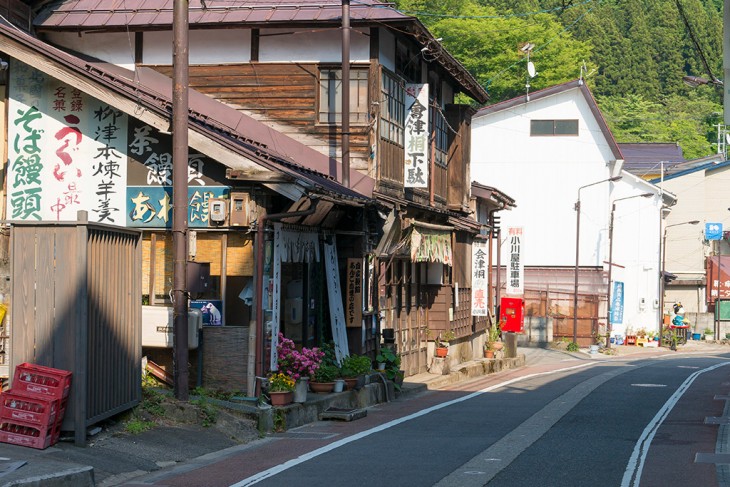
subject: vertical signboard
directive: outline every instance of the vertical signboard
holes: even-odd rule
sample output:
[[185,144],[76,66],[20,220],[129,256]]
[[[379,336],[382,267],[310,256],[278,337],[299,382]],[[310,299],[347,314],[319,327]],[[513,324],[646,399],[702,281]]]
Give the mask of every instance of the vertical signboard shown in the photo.
[[405,101],[407,110],[405,124],[405,154],[404,187],[421,188],[428,187],[429,168],[428,163],[429,150],[428,141],[429,131],[428,84],[406,84],[406,92]]
[[522,295],[524,292],[524,268],[522,258],[522,252],[524,241],[524,234],[523,227],[508,227],[507,232],[507,238],[506,242],[507,250],[506,254],[508,258],[507,271],[506,294]]
[[489,278],[488,269],[488,245],[485,240],[475,239],[472,244],[472,277],[471,312],[473,316],[485,316],[488,314],[489,304],[487,299],[488,295]]
[[347,327],[361,327],[362,323],[362,311],[363,307],[362,294],[363,271],[362,260],[355,258],[347,258],[347,265],[346,311],[346,323]]
[[88,210],[90,221],[112,224],[124,225],[127,167],[125,155],[127,140],[127,116],[120,111],[26,64],[13,60],[10,71],[8,113],[8,132],[7,217],[16,220],[46,220],[61,221],[76,220],[78,210]]
[[624,304],[624,283],[620,281],[614,281],[613,286],[611,304],[610,320],[612,324],[622,324],[623,320]]
[[325,269],[327,283],[328,297],[330,316],[330,321],[336,359],[339,363],[348,353],[348,343],[345,320],[345,314],[343,309],[341,292],[340,288],[339,271],[335,236],[332,236],[332,243],[324,243]]

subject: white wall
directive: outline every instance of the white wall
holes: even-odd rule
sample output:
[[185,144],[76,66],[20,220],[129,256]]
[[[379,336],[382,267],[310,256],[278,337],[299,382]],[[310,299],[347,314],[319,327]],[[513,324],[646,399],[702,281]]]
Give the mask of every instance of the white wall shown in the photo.
[[[262,29],[259,48],[259,62],[321,62],[340,63],[342,55],[340,30],[334,29],[294,32],[290,29]],[[251,43],[250,29],[225,29],[203,30],[194,29],[189,32],[189,63],[197,64],[246,63],[250,61]],[[134,65],[134,33],[107,33],[93,34],[85,33],[80,37],[75,33],[51,33],[48,40],[62,46],[97,57],[104,61],[131,69]],[[172,64],[173,31],[150,31],[144,33],[143,63],[148,64]],[[367,63],[370,59],[370,43],[367,29],[352,29],[350,60],[355,63]]]
[[[613,335],[620,334],[624,335],[629,326],[635,331],[643,328],[649,331],[659,331],[660,316],[658,307],[660,284],[660,233],[661,197],[657,188],[624,171],[622,171],[623,180],[617,182],[611,198],[615,203],[613,233],[612,256],[612,282],[620,281],[624,283],[624,310],[622,323],[612,323]],[[653,196],[645,198],[639,195],[652,192]]]
[[[339,29],[330,29],[311,31],[304,31],[294,34],[282,35],[293,31],[290,29],[261,29],[259,58],[261,62],[287,62],[295,60],[301,62],[323,62],[340,63],[342,58],[341,33]],[[369,36],[364,34],[362,29],[352,29],[351,36],[350,59],[353,63],[361,62],[366,63],[370,61]]]
[[[613,155],[583,96],[577,88],[507,110],[475,118],[472,125],[472,144],[471,179],[499,189],[515,199],[517,207],[511,211],[501,213],[503,229],[509,226],[523,226],[525,230],[525,245],[523,257],[525,265],[573,266],[575,262],[576,213],[573,208],[577,200],[579,187],[609,178]],[[607,235],[609,209],[608,200],[609,190],[614,183],[607,182],[581,189],[580,266],[602,266]],[[579,136],[530,137],[530,123],[531,119],[579,119]]]
[[[242,29],[218,29],[216,30],[190,30],[189,35],[189,64],[197,64],[245,63],[250,61],[250,31]],[[173,35],[171,31],[152,31],[144,33],[143,63],[148,64],[172,64]]]
[[[724,230],[730,230],[730,191],[730,167],[725,167],[713,170],[711,166],[709,170],[700,170],[675,178],[664,181],[663,187],[677,196],[677,202],[666,219],[665,225],[667,237],[666,242],[666,270],[678,276],[677,282],[683,279],[705,279],[704,259],[712,249],[704,241],[705,223],[716,222],[722,223]],[[676,301],[681,301],[687,313],[706,312],[704,286],[700,286],[700,297],[695,293],[685,290],[675,290],[671,285],[666,288],[665,303],[665,312]],[[698,225],[682,224],[694,220],[700,220]]]
[[74,51],[81,52],[109,63],[123,67],[130,70],[134,70],[135,33],[83,33],[79,35],[75,33],[48,33],[48,41]]

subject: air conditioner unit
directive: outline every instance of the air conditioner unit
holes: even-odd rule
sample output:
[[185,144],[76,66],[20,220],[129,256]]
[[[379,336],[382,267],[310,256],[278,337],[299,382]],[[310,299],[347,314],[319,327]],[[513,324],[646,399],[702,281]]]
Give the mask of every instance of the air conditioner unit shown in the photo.
[[209,211],[209,220],[211,223],[220,224],[224,223],[226,221],[227,213],[227,201],[224,199],[210,199],[208,203]]
[[[173,348],[173,308],[160,306],[142,306],[142,346],[154,348]],[[196,349],[198,346],[198,332],[202,327],[202,313],[200,309],[188,309],[188,349]]]

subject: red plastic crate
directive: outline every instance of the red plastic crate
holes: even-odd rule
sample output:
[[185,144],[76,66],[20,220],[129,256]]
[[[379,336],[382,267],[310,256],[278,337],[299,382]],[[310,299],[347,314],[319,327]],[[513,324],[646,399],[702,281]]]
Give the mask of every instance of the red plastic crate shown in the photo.
[[62,414],[65,410],[65,401],[29,395],[21,393],[16,393],[12,389],[0,394],[0,418],[22,421],[26,423],[47,427],[53,425],[63,417]]
[[63,399],[67,397],[70,391],[71,377],[71,372],[27,363],[23,363],[16,367],[12,386],[16,393],[27,393],[32,395],[54,399]]
[[0,422],[0,442],[40,449],[44,449],[56,443],[59,440],[61,424],[58,423],[50,427],[43,427],[13,420],[3,419]]

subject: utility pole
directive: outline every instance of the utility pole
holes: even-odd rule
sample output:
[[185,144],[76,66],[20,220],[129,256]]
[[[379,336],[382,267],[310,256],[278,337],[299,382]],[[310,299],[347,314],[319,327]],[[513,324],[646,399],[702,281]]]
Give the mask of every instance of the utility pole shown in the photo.
[[342,104],[342,119],[341,123],[342,151],[342,185],[349,188],[350,186],[350,36],[351,32],[350,25],[350,0],[342,0]]
[[730,4],[730,0],[725,0],[722,12],[722,68],[724,76],[722,80],[728,82],[722,84],[722,108],[723,120],[726,132],[730,122],[730,97],[728,97],[728,90],[730,90]]
[[172,120],[173,156],[173,285],[172,293],[173,305],[173,362],[174,394],[177,399],[187,401],[189,377],[188,360],[188,299],[186,289],[187,234],[188,192],[187,184],[188,168],[188,100],[189,47],[188,32],[189,0],[174,0],[173,11],[173,100]]

